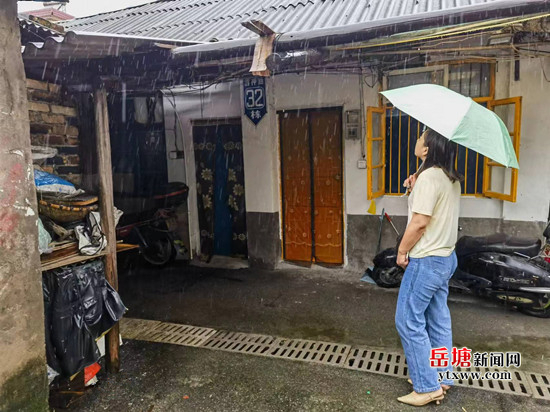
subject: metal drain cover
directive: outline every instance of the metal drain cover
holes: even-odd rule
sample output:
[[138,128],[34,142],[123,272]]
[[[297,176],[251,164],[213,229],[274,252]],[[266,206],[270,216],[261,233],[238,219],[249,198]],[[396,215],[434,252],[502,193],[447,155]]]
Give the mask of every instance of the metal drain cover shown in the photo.
[[211,336],[217,331],[213,329],[156,321],[127,318],[123,318],[120,323],[121,334],[124,338],[182,345],[187,346],[200,346]]
[[202,346],[206,340],[216,333],[214,329],[163,322],[163,323],[149,332],[136,337],[136,339],[147,340],[154,342],[167,343],[188,346]]
[[[342,367],[349,369],[393,376],[401,378],[408,378],[408,371],[405,356],[401,353],[386,352],[336,343],[309,340],[278,338],[267,335],[222,331],[207,328],[148,320],[124,318],[120,321],[120,331],[124,338],[199,347],[259,356],[316,363]],[[455,380],[455,385],[514,395],[529,396],[539,399],[550,400],[550,379],[548,375],[513,370],[509,370],[513,380]],[[488,372],[505,372],[494,368],[464,368],[456,367],[453,372],[477,372],[482,376]]]
[[251,334],[234,332],[220,331],[213,336],[204,343],[203,347],[220,350],[256,355],[266,356],[273,343],[275,342],[276,338],[267,335]]
[[284,358],[285,359],[309,362],[337,366],[344,366],[351,347],[347,345],[329,342],[316,341],[296,339],[283,339],[279,338],[272,346],[272,350],[268,353],[270,357]]
[[525,372],[526,379],[532,389],[533,395],[534,398],[541,399],[550,400],[550,378],[548,375],[536,374],[538,373]]
[[[512,380],[475,380],[471,379],[465,380],[455,380],[455,385],[465,387],[475,388],[490,391],[516,395],[531,396],[531,389],[524,373],[516,370],[508,370],[512,376]],[[489,368],[481,368],[477,367],[471,368],[463,368],[457,367],[452,370],[455,372],[479,372],[481,376],[488,372],[504,372],[504,370]]]
[[405,379],[408,375],[408,369],[406,364],[405,355],[398,353],[389,353],[357,347],[352,349],[346,361],[345,367],[351,369],[400,377]]

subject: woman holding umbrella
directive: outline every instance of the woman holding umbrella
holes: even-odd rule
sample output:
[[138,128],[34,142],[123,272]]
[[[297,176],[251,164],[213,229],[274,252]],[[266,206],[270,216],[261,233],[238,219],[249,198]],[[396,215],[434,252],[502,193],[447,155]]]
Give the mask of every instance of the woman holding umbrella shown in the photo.
[[[457,239],[460,195],[461,191],[460,182],[462,178],[455,169],[455,161],[457,153],[456,145],[436,132],[428,129],[421,135],[416,144],[415,155],[424,161],[419,175],[410,178],[405,183],[414,186],[409,199],[409,223],[399,246],[397,264],[406,269],[401,285],[396,312],[396,325],[403,344],[414,391],[408,395],[398,398],[399,402],[419,406],[443,399],[444,393],[452,385],[452,381],[438,382],[438,370],[430,367],[430,352],[432,348],[447,348],[449,354],[452,347],[451,315],[447,305],[448,283],[457,266],[457,260],[454,250]],[[447,369],[439,369],[441,373]]]
[[[434,401],[439,402],[453,383],[450,379],[439,381],[439,372],[452,371],[452,335],[450,311],[447,305],[448,283],[457,266],[457,260],[454,250],[457,239],[459,210],[462,177],[456,172],[457,143],[486,156],[508,167],[519,168],[515,152],[507,128],[496,114],[466,97],[441,86],[430,84],[423,84],[381,92],[394,106],[418,120],[429,128],[422,133],[415,146],[415,155],[424,161],[418,173],[405,181],[405,185],[413,188],[408,200],[409,212],[409,222],[398,249],[397,264],[406,269],[399,292],[395,321],[407,360],[413,392],[397,399],[401,402],[416,406],[422,406]],[[430,364],[431,350],[437,348],[447,354],[448,367],[435,369]]]

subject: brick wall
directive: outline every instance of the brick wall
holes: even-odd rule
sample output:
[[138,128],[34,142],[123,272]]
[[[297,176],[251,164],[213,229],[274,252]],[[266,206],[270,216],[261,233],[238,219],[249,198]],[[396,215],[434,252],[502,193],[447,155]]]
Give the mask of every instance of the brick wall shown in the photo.
[[58,151],[58,155],[46,161],[42,167],[45,171],[56,174],[77,185],[81,184],[81,177],[78,117],[76,108],[63,96],[60,86],[35,80],[27,79],[27,87],[31,140],[31,145],[55,147]]

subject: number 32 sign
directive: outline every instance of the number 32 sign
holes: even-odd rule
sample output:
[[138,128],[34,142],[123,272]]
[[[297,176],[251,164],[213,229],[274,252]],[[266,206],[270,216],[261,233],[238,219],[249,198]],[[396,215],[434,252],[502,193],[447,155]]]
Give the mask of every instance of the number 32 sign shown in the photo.
[[258,124],[267,112],[265,85],[265,78],[253,78],[247,78],[243,79],[244,99],[244,108],[246,116],[256,125]]

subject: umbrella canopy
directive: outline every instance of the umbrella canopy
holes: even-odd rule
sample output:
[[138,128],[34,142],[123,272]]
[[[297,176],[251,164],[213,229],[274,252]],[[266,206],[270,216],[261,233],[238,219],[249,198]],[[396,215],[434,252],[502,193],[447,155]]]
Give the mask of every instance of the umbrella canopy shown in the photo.
[[503,121],[493,112],[475,102],[471,99],[442,86],[431,84],[420,84],[381,92],[394,106],[450,140],[477,152],[507,167],[519,168],[515,152],[510,135]]

